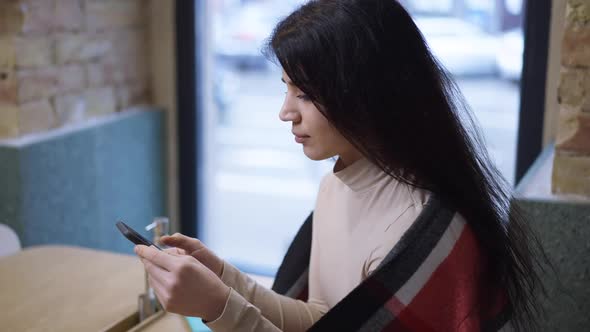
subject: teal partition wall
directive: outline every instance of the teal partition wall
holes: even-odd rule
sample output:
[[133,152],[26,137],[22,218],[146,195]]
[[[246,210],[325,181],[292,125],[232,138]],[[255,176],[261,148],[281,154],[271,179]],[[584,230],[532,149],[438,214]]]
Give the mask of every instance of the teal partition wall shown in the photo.
[[590,331],[590,262],[590,198],[561,195],[555,195],[551,193],[551,176],[553,157],[553,146],[548,146],[524,177],[517,189],[517,201],[524,209],[530,218],[533,228],[538,232],[540,239],[549,258],[555,268],[555,273],[549,269],[543,276],[543,280],[547,288],[548,296],[543,303],[544,316],[541,320],[541,331]]
[[118,233],[114,223],[120,218],[139,231],[156,216],[165,215],[165,186],[164,115],[162,111],[150,109],[135,109],[88,122],[78,126],[11,140],[0,140],[0,223],[5,223],[16,231],[24,247],[45,244],[68,244],[119,252],[132,253],[132,245]]

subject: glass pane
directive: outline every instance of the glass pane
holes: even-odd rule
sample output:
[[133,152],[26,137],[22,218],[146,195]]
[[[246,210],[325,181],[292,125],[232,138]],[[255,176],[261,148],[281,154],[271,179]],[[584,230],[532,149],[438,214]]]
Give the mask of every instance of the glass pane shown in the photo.
[[307,159],[301,150],[301,146],[294,143],[290,123],[283,123],[278,117],[286,88],[282,82],[280,68],[264,58],[260,50],[275,24],[304,1],[229,1],[217,2],[213,9],[213,54],[215,65],[213,72],[213,96],[217,119],[214,135],[214,152],[207,162],[214,165],[214,179],[208,193],[210,202],[205,223],[201,227],[202,240],[220,255],[247,272],[274,275],[292,239],[299,227],[313,208],[320,178],[331,166],[331,161],[313,162]]
[[[289,244],[298,228],[313,208],[319,182],[322,176],[332,168],[333,161],[314,162],[307,159],[290,134],[291,124],[279,121],[278,115],[284,96],[285,88],[281,81],[280,69],[265,59],[260,52],[275,23],[305,1],[299,0],[252,1],[220,0],[212,2],[212,51],[215,65],[213,72],[213,102],[216,121],[212,129],[212,152],[207,158],[207,168],[212,170],[212,181],[206,192],[208,204],[205,208],[205,219],[199,230],[202,240],[220,255],[247,272],[274,275]],[[450,0],[406,0],[401,2],[410,10],[434,54],[456,79],[483,130],[491,155],[506,178],[512,182],[514,175],[516,138],[519,102],[519,82],[522,63],[523,40],[521,26],[522,1],[504,1]]]
[[410,12],[425,38],[432,52],[454,77],[483,132],[491,156],[497,166],[509,183],[513,184],[515,174],[516,150],[520,96],[520,77],[522,68],[523,48],[522,16],[524,4],[524,0],[428,0],[401,0],[403,4]]

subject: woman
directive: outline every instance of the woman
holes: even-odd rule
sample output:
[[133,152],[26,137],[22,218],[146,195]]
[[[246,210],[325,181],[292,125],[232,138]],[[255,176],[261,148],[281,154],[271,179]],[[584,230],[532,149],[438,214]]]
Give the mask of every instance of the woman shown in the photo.
[[492,165],[454,84],[429,51],[421,34],[406,11],[394,0],[318,0],[305,4],[278,24],[270,39],[267,53],[280,62],[287,91],[279,118],[292,123],[292,131],[306,156],[314,160],[338,157],[333,173],[326,175],[321,184],[313,218],[309,267],[307,300],[296,300],[263,288],[213,253],[197,240],[177,234],[161,239],[164,244],[178,248],[164,253],[142,246],[135,248],[150,276],[150,281],[166,310],[186,315],[202,317],[214,331],[302,331],[311,328],[317,330],[382,330],[401,331],[498,330],[512,327],[518,330],[529,330],[534,327],[536,308],[536,291],[541,285],[536,271],[542,251],[516,206],[510,204],[511,196],[500,174]]

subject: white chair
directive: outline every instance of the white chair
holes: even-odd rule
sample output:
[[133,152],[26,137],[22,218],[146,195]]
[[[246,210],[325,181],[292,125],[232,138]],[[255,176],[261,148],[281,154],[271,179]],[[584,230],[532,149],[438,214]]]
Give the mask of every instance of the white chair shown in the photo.
[[16,233],[8,226],[4,224],[0,224],[0,257],[10,255],[15,253],[21,250],[21,245],[18,237]]

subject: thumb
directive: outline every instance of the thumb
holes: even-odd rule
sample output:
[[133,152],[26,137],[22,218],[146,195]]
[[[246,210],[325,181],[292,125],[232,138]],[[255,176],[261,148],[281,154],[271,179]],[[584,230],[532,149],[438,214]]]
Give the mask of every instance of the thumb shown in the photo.
[[170,236],[164,236],[160,238],[160,242],[166,245],[183,249],[188,253],[193,252],[202,248],[203,246],[199,240],[194,238],[189,237],[179,233],[175,233],[174,235]]

